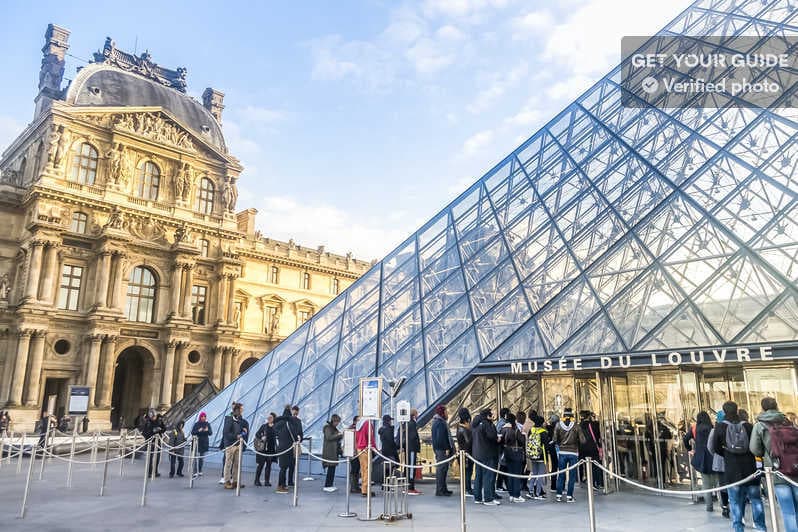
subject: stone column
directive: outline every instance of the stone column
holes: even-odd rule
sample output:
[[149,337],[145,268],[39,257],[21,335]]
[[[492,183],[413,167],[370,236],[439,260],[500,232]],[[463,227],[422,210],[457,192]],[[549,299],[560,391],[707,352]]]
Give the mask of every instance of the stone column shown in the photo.
[[182,274],[183,268],[181,263],[175,262],[172,266],[170,284],[170,313],[175,317],[179,315],[179,307],[181,288]]
[[228,284],[226,275],[222,274],[218,275],[217,286],[218,286],[217,293],[217,321],[223,324],[226,323],[227,309],[226,311],[227,303],[227,294]]
[[97,388],[100,354],[102,341],[102,335],[95,334],[88,337],[90,344],[89,349],[88,360],[86,368],[85,384],[90,388],[89,405],[91,407],[96,406]]
[[180,342],[177,346],[175,358],[176,370],[176,374],[173,397],[174,397],[173,404],[179,402],[183,397],[183,393],[185,384],[186,364],[186,356],[188,344],[184,342]]
[[0,405],[4,405],[8,400],[10,383],[13,373],[13,361],[12,350],[16,348],[16,338],[7,332],[3,336],[3,347],[5,354],[2,377],[0,380]]
[[184,267],[184,288],[182,298],[182,309],[181,314],[185,317],[191,318],[191,293],[193,282],[193,275],[192,273],[194,265],[192,264],[186,264]]
[[227,308],[226,321],[229,324],[233,324],[234,320],[234,308],[235,286],[235,279],[236,279],[234,275],[230,275],[228,279]]
[[30,370],[27,376],[27,393],[25,402],[26,406],[36,406],[39,401],[39,396],[41,381],[41,376],[43,363],[45,342],[45,330],[37,330],[33,332],[30,350]]
[[41,290],[40,300],[45,303],[52,305],[58,267],[58,251],[59,245],[54,242],[48,242],[46,247],[44,259],[44,272]]
[[33,240],[30,245],[30,259],[29,263],[27,284],[25,292],[25,299],[35,300],[38,292],[39,283],[42,263],[42,258],[44,242],[39,240]]
[[220,346],[214,346],[212,349],[213,362],[212,377],[212,381],[216,387],[221,389],[223,387],[222,380],[222,368],[223,348]]
[[111,402],[115,365],[116,336],[106,336],[103,343],[102,366],[102,377],[100,393],[98,394],[99,400],[99,408],[110,408]]
[[113,274],[111,288],[111,296],[110,307],[123,311],[125,270],[127,263],[127,256],[121,252],[115,252],[112,261]]
[[103,308],[107,306],[107,299],[110,271],[110,262],[111,254],[107,251],[101,251],[98,256],[97,261],[97,282],[96,297],[95,301],[98,308]]
[[27,365],[31,335],[31,330],[26,329],[18,331],[18,339],[16,356],[13,375],[10,388],[9,400],[8,401],[10,405],[22,405],[22,393],[25,380],[25,373]]
[[160,409],[168,408],[171,404],[172,388],[172,380],[174,368],[174,363],[176,346],[176,342],[171,341],[166,344],[166,352],[163,365],[162,374],[162,379],[160,399]]
[[229,347],[224,349],[224,369],[223,388],[230,384],[231,380],[232,364],[232,353],[233,349]]

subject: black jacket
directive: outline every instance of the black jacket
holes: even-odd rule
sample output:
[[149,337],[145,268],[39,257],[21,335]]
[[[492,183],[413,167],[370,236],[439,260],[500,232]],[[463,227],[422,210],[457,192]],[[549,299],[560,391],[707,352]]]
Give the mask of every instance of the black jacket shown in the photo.
[[433,451],[445,451],[450,453],[454,451],[449,431],[448,425],[446,420],[436,414],[433,418],[431,427]]
[[297,418],[290,415],[278,416],[275,420],[274,429],[276,437],[277,452],[280,452],[291,447],[295,441],[301,441],[303,436],[302,431],[301,421]]
[[584,443],[580,444],[579,455],[582,458],[590,457],[595,460],[599,460],[600,458],[599,448],[601,447],[601,441],[598,423],[585,420],[580,423],[580,426],[585,437]]
[[207,421],[203,422],[198,421],[193,424],[191,434],[197,437],[197,451],[200,453],[206,453],[209,449],[209,438],[213,433],[211,426]]
[[241,435],[245,443],[248,437],[249,429],[249,423],[242,417],[235,418],[231,415],[229,415],[224,418],[224,423],[222,437],[223,446],[226,448],[237,442],[238,436]]
[[[262,453],[271,454],[275,454],[276,440],[274,427],[270,426],[264,422],[255,434],[255,439],[264,439],[265,447]],[[265,463],[267,457],[257,453],[256,458],[256,463]]]
[[406,423],[406,434],[403,436],[404,440],[402,443],[404,448],[407,452],[412,452],[419,453],[421,450],[420,440],[418,432],[417,423],[413,418],[410,421]]
[[709,474],[713,473],[712,465],[713,463],[713,455],[708,449],[708,438],[713,426],[706,424],[701,424],[695,426],[695,436],[690,430],[684,435],[683,442],[686,449],[695,451],[690,462],[696,471],[703,474]]
[[144,422],[142,429],[142,434],[146,440],[155,435],[159,435],[165,433],[165,427],[163,423],[159,418],[154,420],[149,417],[147,417]]
[[378,431],[378,435],[380,439],[381,447],[381,453],[385,456],[398,461],[398,450],[395,442],[394,431],[394,427],[392,426],[383,425]]
[[472,444],[473,456],[479,461],[485,463],[498,460],[499,452],[498,434],[495,425],[487,420],[483,421],[480,415],[475,417],[472,423]]
[[[725,464],[725,470],[722,474],[722,478],[723,484],[728,484],[736,482],[752,474],[756,471],[756,464],[754,455],[749,451],[742,454],[737,454],[726,451],[726,431],[730,422],[720,422],[715,425],[715,430],[713,436],[712,448],[716,450],[719,455],[723,456]],[[750,423],[745,422],[744,427],[750,440],[753,427]],[[758,485],[760,481],[757,477],[745,485]]]
[[458,424],[456,436],[457,440],[458,448],[460,450],[466,451],[467,453],[472,454],[473,448],[473,439],[472,430],[470,426],[463,426],[462,424]]

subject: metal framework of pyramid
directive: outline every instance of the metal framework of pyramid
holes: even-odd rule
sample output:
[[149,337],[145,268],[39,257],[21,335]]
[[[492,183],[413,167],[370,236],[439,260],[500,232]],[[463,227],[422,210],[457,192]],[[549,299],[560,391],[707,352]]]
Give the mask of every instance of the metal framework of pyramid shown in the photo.
[[[245,415],[256,428],[269,413],[288,403],[301,405],[306,434],[319,434],[326,419],[335,412],[348,422],[356,411],[359,378],[374,375],[407,379],[397,399],[408,399],[424,416],[437,402],[461,390],[484,362],[720,345],[744,342],[794,342],[798,337],[798,152],[798,109],[761,110],[734,107],[729,99],[715,93],[704,109],[623,108],[619,81],[623,63],[587,91],[266,356],[203,406],[217,434],[233,399],[245,404]],[[707,1],[696,2],[669,24],[659,35],[726,36],[724,45],[734,49],[736,35],[775,36],[798,34],[798,11],[787,1]],[[783,97],[785,105],[795,90],[792,86]]]

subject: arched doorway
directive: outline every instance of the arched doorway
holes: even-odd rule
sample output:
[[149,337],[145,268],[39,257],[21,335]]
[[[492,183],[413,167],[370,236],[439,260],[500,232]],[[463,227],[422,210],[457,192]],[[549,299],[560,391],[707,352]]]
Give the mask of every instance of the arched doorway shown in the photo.
[[242,374],[256,363],[259,359],[252,357],[250,357],[243,361],[240,366],[239,371],[239,375]]
[[123,350],[118,357],[113,381],[111,423],[114,429],[134,427],[135,418],[151,404],[153,380],[153,357],[147,349],[140,346],[132,346]]

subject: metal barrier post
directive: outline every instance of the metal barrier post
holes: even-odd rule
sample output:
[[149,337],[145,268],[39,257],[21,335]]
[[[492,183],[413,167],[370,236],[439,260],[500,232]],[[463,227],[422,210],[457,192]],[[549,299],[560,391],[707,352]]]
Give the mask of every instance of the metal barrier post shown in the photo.
[[73,431],[70,449],[70,456],[67,468],[67,487],[70,488],[72,487],[72,476],[73,462],[75,450],[76,440],[76,426]]
[[23,497],[22,505],[19,517],[21,519],[25,518],[27,500],[28,498],[30,483],[33,468],[36,457],[37,450],[36,447],[32,447],[32,449],[26,481],[25,485],[25,489]]
[[466,464],[467,459],[465,451],[461,449],[459,452],[460,486],[460,528],[461,532],[466,532]]
[[[154,480],[156,474],[158,470],[161,453],[161,443],[160,438],[157,434],[152,437],[153,442],[152,444],[153,448],[152,455],[150,458],[150,460],[153,465],[149,474],[150,476],[150,480]],[[149,450],[149,443],[148,448]]]
[[[596,520],[594,502],[593,473],[593,461],[590,457],[586,457],[586,476],[587,482],[588,504],[589,526],[590,532],[596,532]],[[577,471],[575,470],[577,469],[569,471],[569,473]]]
[[140,506],[144,507],[146,503],[146,497],[148,478],[149,476],[148,471],[150,464],[151,454],[150,447],[150,443],[145,440],[146,448],[145,457],[143,486],[142,491],[140,502]]
[[110,442],[110,438],[106,439],[106,443],[104,459],[104,463],[102,479],[99,495],[101,498],[104,494],[107,478],[108,466],[109,462]]
[[26,436],[26,435],[23,431],[22,435],[17,464],[17,469],[16,473],[18,474],[21,472],[22,458],[25,444]]
[[[367,483],[367,512],[366,519],[371,520],[372,518],[371,511],[372,487],[371,489],[372,473],[372,462],[373,458],[371,444],[371,429],[369,426],[369,445],[367,451],[367,477],[361,481]],[[370,421],[367,422],[371,423]]]
[[40,466],[39,476],[39,480],[43,480],[43,475],[46,459],[47,450],[50,433],[50,424],[48,418],[48,424],[46,428],[45,438],[43,443],[42,454],[42,458]]
[[[312,476],[311,467],[311,458],[313,438],[309,437],[304,439],[308,441],[307,469],[307,476],[302,481],[313,481],[314,477]],[[298,468],[298,463],[297,466]]]
[[126,449],[126,442],[127,430],[123,429],[120,440],[119,471],[120,479],[124,478],[123,474],[124,456]]
[[[5,450],[6,431],[4,429],[0,434],[0,469],[2,469],[2,466],[4,458],[3,454]],[[10,454],[10,449],[9,452]]]
[[765,467],[764,470],[767,492],[769,512],[771,521],[771,529],[775,532],[779,532],[780,530],[776,508],[775,486],[773,476],[774,475],[772,467]]
[[238,449],[237,453],[238,455],[236,477],[236,496],[240,496],[241,480],[241,471],[243,455],[243,438],[239,438],[238,443]]
[[91,461],[91,469],[92,471],[96,470],[97,449],[98,445],[98,434],[96,431],[93,436],[92,442]]
[[299,463],[301,456],[301,442],[295,442],[294,447],[294,466],[293,493],[292,506],[296,507],[298,504],[298,495]]
[[351,457],[347,457],[346,463],[347,465],[346,472],[347,476],[346,489],[346,511],[338,514],[338,517],[348,518],[351,517],[355,517],[357,514],[350,511],[351,482]]
[[192,436],[190,448],[189,461],[188,460],[189,480],[189,488],[193,488],[194,473],[195,451],[197,439],[196,436]]

